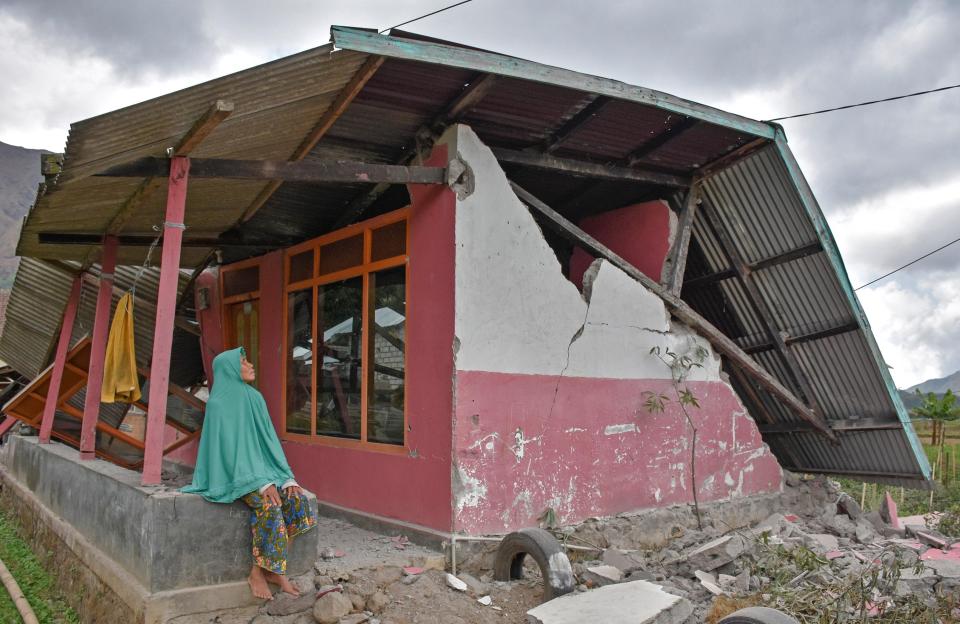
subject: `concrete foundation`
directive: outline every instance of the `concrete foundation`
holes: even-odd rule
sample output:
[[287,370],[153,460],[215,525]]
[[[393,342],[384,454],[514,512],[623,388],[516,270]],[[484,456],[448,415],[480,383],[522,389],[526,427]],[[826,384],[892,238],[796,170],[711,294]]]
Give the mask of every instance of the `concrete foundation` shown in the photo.
[[[251,604],[245,578],[251,564],[248,509],[241,503],[214,505],[199,497],[160,487],[141,487],[138,474],[99,460],[82,463],[76,450],[59,444],[40,445],[35,437],[11,436],[0,451],[0,473],[3,507],[14,513],[38,552],[50,551],[51,567],[61,580],[85,621],[159,623],[180,615]],[[295,539],[287,569],[292,576],[308,571],[316,559],[317,537],[315,530]]]

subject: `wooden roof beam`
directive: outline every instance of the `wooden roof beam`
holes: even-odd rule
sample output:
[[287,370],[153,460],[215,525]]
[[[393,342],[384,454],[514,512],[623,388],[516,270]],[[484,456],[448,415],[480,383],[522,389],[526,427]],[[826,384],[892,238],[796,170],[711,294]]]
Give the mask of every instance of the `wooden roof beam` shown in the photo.
[[[224,120],[234,111],[234,103],[223,100],[218,100],[213,103],[178,142],[173,148],[172,155],[179,156],[186,156],[202,142]],[[111,235],[119,234],[128,220],[136,211],[166,180],[165,178],[150,177],[145,179],[124,203],[111,220],[106,229],[106,234]],[[81,265],[81,270],[85,270],[92,266],[100,252],[100,247],[90,250]]]
[[580,246],[593,256],[605,259],[662,299],[673,316],[697,331],[709,341],[713,347],[763,388],[832,441],[837,439],[821,415],[815,413],[739,347],[736,343],[724,334],[682,300],[665,289],[614,252],[518,185],[511,182],[514,191],[521,200],[542,215],[545,223],[570,242]]
[[689,188],[692,180],[688,177],[629,167],[613,166],[581,160],[562,158],[548,155],[498,148],[492,148],[494,155],[501,163],[512,164],[595,179],[639,182],[673,188]]
[[660,149],[670,142],[674,140],[698,125],[701,120],[690,117],[687,117],[647,141],[629,155],[626,160],[629,167],[633,167],[639,164],[642,160]]
[[550,154],[560,147],[563,142],[602,111],[612,100],[608,97],[595,95],[590,102],[557,129],[553,131],[547,139],[541,145],[539,150],[543,153]]
[[[792,250],[766,257],[746,265],[751,272],[775,266],[812,255],[823,251],[823,247],[819,240]],[[735,277],[736,273],[732,267],[709,274],[688,279],[683,284],[684,289],[705,287],[720,281]]]
[[[301,143],[293,152],[288,160],[294,162],[302,160],[317,144],[346,110],[367,83],[377,71],[386,59],[382,56],[371,56],[339,93],[336,99],[323,114]],[[238,225],[248,222],[260,208],[262,208],[283,182],[279,180],[274,180],[267,184],[244,211],[238,221]]]

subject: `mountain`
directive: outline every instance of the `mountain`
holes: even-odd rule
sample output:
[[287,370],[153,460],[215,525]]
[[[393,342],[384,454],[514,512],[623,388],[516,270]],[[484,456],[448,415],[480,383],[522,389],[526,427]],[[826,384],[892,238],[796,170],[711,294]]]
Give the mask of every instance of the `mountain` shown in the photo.
[[920,405],[921,401],[915,392],[918,390],[923,393],[934,393],[938,395],[944,394],[948,389],[953,391],[956,394],[960,395],[960,370],[943,378],[928,380],[910,387],[904,390],[900,390],[900,395],[908,411]]
[[14,255],[22,220],[35,199],[38,184],[43,180],[40,170],[40,155],[45,151],[24,148],[10,145],[0,142],[0,289],[10,289],[18,262]]

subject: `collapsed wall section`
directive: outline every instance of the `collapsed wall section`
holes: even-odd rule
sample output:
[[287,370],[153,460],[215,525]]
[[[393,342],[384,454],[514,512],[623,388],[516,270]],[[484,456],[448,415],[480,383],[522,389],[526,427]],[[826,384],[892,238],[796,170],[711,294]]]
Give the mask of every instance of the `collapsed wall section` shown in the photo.
[[[678,389],[688,388],[700,404],[687,409],[699,432],[696,453],[697,494],[701,503],[781,490],[781,472],[777,462],[762,441],[756,427],[728,383],[721,378],[719,360],[705,340],[670,318],[661,300],[614,266],[598,259],[585,273],[583,294],[562,274],[560,265],[527,208],[516,197],[492,153],[468,127],[458,126],[449,142],[473,176],[472,192],[459,195],[456,205],[455,348],[455,387],[453,449],[453,524],[456,531],[472,534],[503,532],[537,524],[537,518],[550,508],[561,523],[652,507],[691,502],[691,431],[676,399]],[[674,384],[666,350],[682,355],[703,354],[702,366],[693,367],[682,384]],[[648,397],[663,395],[663,411],[649,410]],[[640,246],[645,232],[634,232]]]

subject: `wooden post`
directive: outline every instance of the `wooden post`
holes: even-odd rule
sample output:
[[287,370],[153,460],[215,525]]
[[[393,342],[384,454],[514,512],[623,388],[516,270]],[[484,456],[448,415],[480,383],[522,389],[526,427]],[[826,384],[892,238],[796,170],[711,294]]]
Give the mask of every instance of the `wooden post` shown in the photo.
[[81,460],[95,460],[96,432],[96,425],[98,421],[106,344],[109,330],[113,285],[113,281],[118,245],[118,239],[114,236],[105,236],[101,260],[101,272],[96,305],[85,400],[81,429],[80,450]]
[[67,353],[81,293],[83,277],[81,273],[75,276],[63,318],[47,395],[40,427],[39,442],[43,444],[49,443],[51,435]]
[[4,421],[0,425],[0,437],[6,434],[13,426],[18,420],[12,416],[7,416]]
[[175,317],[181,246],[184,228],[184,219],[190,163],[189,157],[175,156],[171,161],[167,198],[160,277],[157,294],[157,305],[150,379],[147,423],[142,481],[143,486],[160,484],[170,365],[170,356]]
[[686,263],[695,216],[700,199],[700,190],[699,185],[695,183],[689,189],[679,216],[678,230],[668,257],[668,274],[663,284],[667,291],[675,297],[679,297],[682,289]]

